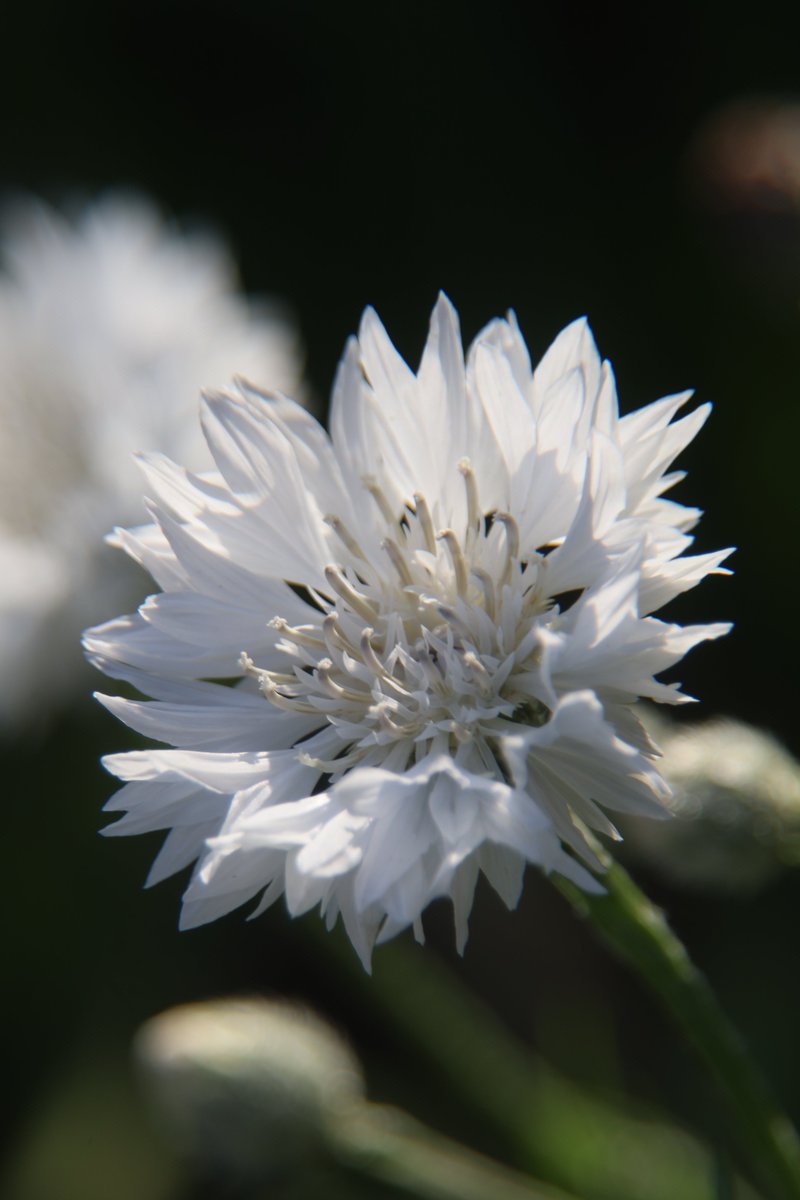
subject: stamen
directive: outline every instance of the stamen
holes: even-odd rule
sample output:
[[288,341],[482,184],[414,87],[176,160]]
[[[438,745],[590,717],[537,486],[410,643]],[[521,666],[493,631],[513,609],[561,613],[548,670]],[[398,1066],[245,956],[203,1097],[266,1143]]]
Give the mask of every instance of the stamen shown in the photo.
[[495,513],[495,521],[500,522],[505,528],[507,543],[507,551],[512,559],[517,559],[519,554],[520,540],[519,526],[515,518],[509,513],[499,511]]
[[474,672],[488,679],[489,673],[485,666],[473,651],[467,651],[463,656],[463,661],[465,665],[470,667]]
[[439,533],[438,538],[445,542],[450,556],[455,575],[457,592],[462,597],[466,595],[468,580],[468,570],[467,563],[456,534],[452,529],[445,529]]
[[366,475],[362,477],[362,482],[369,492],[387,523],[392,528],[396,527],[399,523],[398,518],[391,506],[384,492],[373,475]]
[[326,524],[331,528],[343,544],[353,556],[363,561],[368,561],[367,557],[358,542],[341,519],[336,514],[326,514],[323,519]]
[[356,751],[332,760],[322,759],[301,751],[297,757],[299,763],[330,775],[334,775],[355,765],[361,760],[362,754]]
[[377,609],[369,600],[355,589],[335,566],[329,565],[324,568],[325,577],[332,590],[352,609],[364,618],[368,622],[372,623],[377,615]]
[[274,684],[280,687],[296,687],[298,684],[298,677],[294,674],[265,670],[259,671],[260,680],[267,679]]
[[362,632],[360,643],[360,654],[362,659],[369,668],[378,676],[382,676],[386,673],[386,669],[384,665],[381,661],[371,643],[371,639],[374,634],[374,629],[370,627],[366,627]]
[[393,737],[403,736],[407,736],[408,731],[403,727],[392,720],[389,714],[390,710],[390,706],[385,702],[380,702],[371,708],[368,715],[377,721],[379,728],[384,732],[389,734]]
[[353,657],[358,658],[358,650],[343,631],[339,622],[338,612],[333,611],[323,621],[322,627],[327,647],[346,652]]
[[365,628],[362,633],[360,641],[360,657],[364,663],[382,683],[386,687],[404,700],[408,700],[411,694],[391,673],[387,665],[379,657],[372,644],[371,639],[374,634],[374,630],[370,628]]
[[430,509],[424,496],[420,493],[414,493],[413,498],[415,506],[416,516],[424,537],[426,548],[432,555],[436,556],[436,539]]
[[238,664],[244,674],[259,676],[262,670],[256,667],[254,661],[250,655],[246,652],[242,650],[238,660]]
[[275,706],[285,711],[295,714],[312,714],[316,716],[320,715],[318,707],[306,702],[290,698],[283,695],[266,672],[259,681],[259,688],[267,700]]
[[320,660],[315,674],[317,679],[325,691],[335,699],[348,701],[363,704],[367,698],[365,692],[358,692],[341,686],[332,676],[333,662],[328,658]]
[[250,655],[243,651],[239,657],[239,665],[245,674],[253,676],[258,682],[259,689],[263,691],[267,685],[275,687],[279,684],[288,685],[295,685],[297,680],[295,675],[276,672],[256,666]]
[[386,538],[381,542],[381,547],[388,555],[401,581],[404,586],[409,586],[413,584],[413,578],[403,555],[396,543],[390,538]]
[[480,530],[482,519],[478,494],[477,483],[474,471],[468,458],[462,458],[458,463],[458,468],[465,480],[468,509],[468,529],[476,535]]
[[495,521],[503,525],[506,537],[506,560],[500,580],[501,587],[510,582],[514,564],[518,557],[520,542],[519,527],[517,521],[511,514],[498,511],[495,515]]
[[318,637],[306,632],[307,629],[313,629],[313,626],[293,627],[282,617],[274,617],[268,623],[268,627],[281,633],[290,640],[298,644],[309,646],[317,649],[324,648],[325,643]]
[[481,567],[476,566],[472,568],[471,574],[475,577],[483,592],[484,598],[484,607],[488,615],[494,620],[496,612],[496,599],[494,583],[489,573]]

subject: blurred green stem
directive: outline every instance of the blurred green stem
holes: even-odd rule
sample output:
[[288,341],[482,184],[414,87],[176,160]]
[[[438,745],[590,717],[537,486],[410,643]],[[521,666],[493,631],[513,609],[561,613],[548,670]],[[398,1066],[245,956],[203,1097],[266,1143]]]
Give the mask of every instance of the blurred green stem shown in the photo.
[[357,1109],[352,1115],[336,1122],[336,1147],[343,1165],[366,1177],[425,1200],[571,1200],[565,1193],[538,1183],[429,1130],[400,1111],[369,1103]]
[[608,868],[602,880],[608,891],[604,895],[590,896],[559,876],[553,881],[579,914],[588,918],[611,947],[647,983],[712,1070],[723,1089],[738,1120],[739,1142],[757,1178],[776,1200],[800,1200],[800,1142],[792,1124],[776,1104],[763,1077],[703,976],[691,962],[683,945],[669,927],[663,913],[651,903],[621,866],[607,858]]
[[[304,923],[317,954],[335,962],[335,971],[347,974],[350,1003],[359,1005],[367,1018],[378,1008],[404,1044],[422,1055],[433,1095],[447,1082],[447,1094],[466,1107],[507,1154],[533,1174],[577,1194],[607,1200],[709,1200],[714,1171],[714,1158],[690,1136],[639,1104],[635,1113],[564,1077],[511,1036],[492,1011],[428,950],[399,939],[379,950],[372,979],[365,974],[341,928],[328,934],[314,913]],[[755,1194],[737,1179],[737,1199],[756,1200]]]

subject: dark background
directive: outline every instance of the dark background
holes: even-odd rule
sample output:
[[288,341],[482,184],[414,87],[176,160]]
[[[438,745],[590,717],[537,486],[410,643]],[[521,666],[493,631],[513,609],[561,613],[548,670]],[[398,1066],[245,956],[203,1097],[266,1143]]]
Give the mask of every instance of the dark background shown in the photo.
[[[342,347],[367,302],[375,305],[400,349],[415,366],[437,290],[444,287],[459,310],[466,341],[493,315],[514,307],[535,359],[567,320],[588,313],[601,350],[614,362],[624,410],[691,385],[716,407],[710,423],[681,461],[691,474],[677,497],[706,509],[697,548],[737,544],[734,579],[711,579],[671,609],[679,620],[735,619],[731,637],[697,651],[680,670],[688,692],[702,697],[702,714],[725,712],[773,730],[798,752],[793,675],[798,660],[796,494],[800,383],[800,199],[779,152],[775,169],[747,168],[753,147],[736,124],[742,101],[791,101],[800,93],[799,14],[765,3],[736,20],[729,4],[612,7],[599,4],[238,3],[42,3],[4,11],[0,70],[0,193],[31,191],[58,203],[116,185],[145,190],[180,221],[210,223],[232,240],[247,290],[283,297],[298,321],[321,412]],[[86,702],[41,736],[6,747],[6,1018],[13,1136],[25,1146],[62,1083],[88,1059],[119,1054],[141,1019],[175,1002],[249,987],[304,997],[345,1027],[366,1059],[374,1091],[496,1154],[505,1151],[443,1079],[432,1083],[366,994],[354,1004],[349,979],[300,923],[278,912],[251,926],[236,916],[189,935],[175,932],[179,883],[139,892],[158,839],[100,843],[98,808],[113,786],[95,764],[99,753],[132,745],[125,731]],[[545,880],[531,876],[519,915],[507,916],[489,892],[480,892],[465,962],[452,955],[445,909],[430,920],[435,951],[524,1039],[568,1074],[639,1101],[653,1101],[712,1140],[722,1124],[695,1069],[639,987],[598,948]],[[714,896],[672,892],[640,870],[756,1048],[785,1102],[800,1116],[796,1015],[800,994],[795,932],[800,881],[786,874],[757,895]],[[725,119],[735,152],[719,150]]]

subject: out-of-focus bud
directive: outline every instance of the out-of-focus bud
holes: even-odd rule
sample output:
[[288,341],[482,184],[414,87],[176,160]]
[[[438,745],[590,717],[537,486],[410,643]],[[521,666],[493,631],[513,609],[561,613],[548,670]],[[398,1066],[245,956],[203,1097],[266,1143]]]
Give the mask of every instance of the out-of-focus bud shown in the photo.
[[646,724],[664,753],[659,767],[674,790],[668,803],[677,819],[651,828],[651,823],[631,818],[622,823],[627,850],[647,862],[672,881],[685,886],[722,891],[756,890],[784,866],[800,863],[800,766],[773,736],[738,721],[720,718],[686,728],[651,715]]
[[704,218],[705,235],[730,264],[741,267],[778,291],[788,286],[794,296],[800,265],[800,99],[769,96],[754,96],[737,99],[710,113],[696,130],[686,151],[685,174],[690,197]]
[[363,1102],[364,1086],[359,1064],[343,1040],[328,1026],[305,1010],[287,1003],[259,1000],[227,999],[193,1004],[169,1010],[146,1023],[138,1034],[133,1048],[154,1108],[179,1151],[189,1158],[198,1170],[231,1178],[268,1181],[321,1158],[333,1138],[335,1120]]
[[692,150],[696,181],[703,187],[708,202],[721,209],[799,210],[800,204],[800,102],[770,97],[751,97],[728,104],[714,112],[697,131]]

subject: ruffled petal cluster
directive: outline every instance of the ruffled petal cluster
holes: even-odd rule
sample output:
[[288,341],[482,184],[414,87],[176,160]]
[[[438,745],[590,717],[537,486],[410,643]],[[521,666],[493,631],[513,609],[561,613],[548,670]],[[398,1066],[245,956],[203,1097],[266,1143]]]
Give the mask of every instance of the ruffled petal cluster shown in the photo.
[[329,435],[298,405],[245,384],[204,397],[202,423],[217,471],[195,476],[160,455],[143,459],[153,525],[116,533],[119,544],[150,572],[161,590],[134,614],[88,631],[85,647],[98,667],[152,699],[100,698],[128,726],[171,747],[110,756],[105,765],[125,783],[107,807],[125,814],[108,832],[169,831],[149,882],[197,863],[184,898],[182,925],[199,925],[251,901],[259,912],[282,895],[292,915],[318,906],[330,924],[340,915],[365,966],[375,945],[411,925],[421,937],[421,913],[435,897],[450,897],[461,949],[477,879],[482,872],[510,908],[518,902],[526,862],[567,876],[586,889],[601,889],[588,830],[614,837],[614,811],[662,816],[668,791],[634,707],[641,698],[672,704],[687,700],[677,685],[657,678],[698,642],[726,633],[726,624],[679,627],[651,614],[720,566],[727,553],[687,555],[698,513],[663,497],[680,476],[670,466],[708,416],[708,405],[678,417],[690,394],[674,395],[621,418],[610,364],[602,361],[584,320],[565,328],[534,370],[514,316],[490,323],[464,354],[455,310],[440,296],[417,374],[401,359],[372,309],[346,348],[333,391]]

